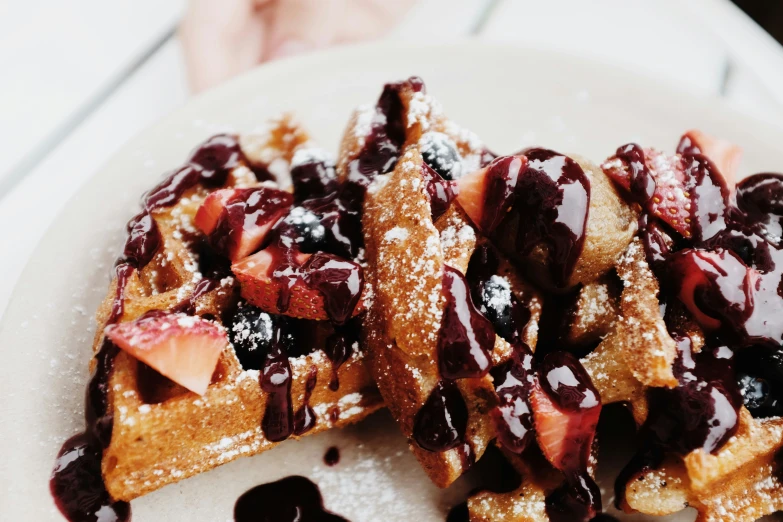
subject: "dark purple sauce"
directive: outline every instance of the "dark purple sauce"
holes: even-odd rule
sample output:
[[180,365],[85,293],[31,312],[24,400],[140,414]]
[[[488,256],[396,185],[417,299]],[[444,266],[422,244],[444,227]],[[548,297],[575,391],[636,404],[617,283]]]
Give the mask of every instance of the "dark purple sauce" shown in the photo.
[[299,476],[290,476],[277,481],[257,486],[249,490],[239,497],[234,508],[234,521],[239,522],[348,522],[346,519],[326,510],[318,486],[305,477]]
[[702,155],[684,155],[683,159],[687,184],[686,188],[690,194],[691,208],[691,227],[693,239],[697,244],[710,239],[726,228],[726,222],[725,218],[728,206],[729,191],[723,178],[709,159]]
[[216,288],[220,285],[220,281],[213,279],[205,278],[207,279],[201,279],[195,286],[193,291],[189,296],[173,307],[169,310],[173,313],[181,312],[190,315],[194,315],[196,310],[196,304],[197,300]]
[[469,285],[462,273],[448,265],[444,265],[443,284],[443,291],[446,301],[437,343],[439,368],[441,376],[447,379],[474,378],[481,377],[489,371],[491,364],[491,353],[494,347],[495,335],[492,325],[475,307],[471,298]]
[[332,467],[339,463],[340,459],[340,453],[339,449],[335,446],[330,446],[327,450],[323,457],[324,463],[328,466]]
[[466,445],[465,436],[468,417],[467,406],[456,384],[452,381],[442,380],[434,387],[427,400],[417,413],[414,420],[413,437],[419,446],[428,451],[439,452]]
[[483,212],[478,225],[485,234],[491,234],[504,218],[515,202],[517,186],[528,165],[528,159],[524,156],[503,156],[492,161],[487,167],[486,181]]
[[456,195],[453,183],[444,179],[427,164],[423,162],[421,171],[425,184],[426,190],[430,200],[431,211],[433,222],[447,211]]
[[327,337],[324,349],[326,356],[330,360],[332,368],[332,374],[329,385],[329,390],[336,391],[339,389],[339,378],[338,374],[339,368],[353,355],[353,344],[358,341],[359,324],[350,323],[344,326],[337,326],[334,333]]
[[492,410],[491,415],[496,429],[498,441],[508,450],[518,454],[526,448],[534,437],[534,428],[531,408],[529,402],[529,395],[533,378],[533,357],[526,345],[519,344],[514,346],[514,352],[511,358],[503,364],[493,367],[491,373],[493,377],[495,389],[499,399],[499,405]]
[[543,391],[555,404],[561,413],[574,417],[563,434],[564,442],[567,448],[554,465],[565,474],[565,482],[546,497],[545,502],[548,516],[553,522],[581,521],[586,522],[602,510],[600,489],[587,471],[592,442],[597,427],[601,405],[600,397],[589,376],[577,358],[568,352],[562,351],[555,351],[548,354],[539,364],[539,382]]
[[446,522],[470,522],[470,516],[467,502],[463,502],[458,504],[451,508],[446,518]]
[[292,376],[285,339],[285,323],[275,324],[272,341],[266,354],[259,376],[260,387],[266,394],[266,406],[261,423],[262,430],[266,438],[272,442],[277,442],[287,439],[294,431],[294,423],[291,399],[291,384]]
[[305,391],[302,405],[297,410],[294,415],[294,429],[293,433],[298,436],[310,431],[315,425],[317,421],[314,410],[309,403],[312,393],[317,383],[317,367],[313,365],[309,369],[307,378],[305,384]]
[[112,500],[105,487],[101,473],[102,448],[92,437],[85,433],[80,433],[66,441],[58,454],[50,482],[50,491],[60,512],[71,522],[111,521],[126,522],[131,520],[130,503]]
[[50,481],[50,491],[60,512],[71,522],[91,522],[97,520],[116,520],[120,522],[130,521],[131,517],[130,503],[112,500],[104,484],[101,472],[101,461],[103,449],[108,445],[112,434],[113,419],[109,411],[108,396],[109,378],[114,365],[114,359],[119,349],[112,343],[105,339],[96,357],[96,365],[87,387],[85,412],[86,430],[65,442],[59,452]]

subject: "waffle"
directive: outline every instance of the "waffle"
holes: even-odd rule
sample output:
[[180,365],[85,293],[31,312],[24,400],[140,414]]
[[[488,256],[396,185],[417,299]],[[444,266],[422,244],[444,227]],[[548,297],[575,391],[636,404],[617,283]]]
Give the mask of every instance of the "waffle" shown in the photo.
[[[106,488],[112,499],[126,501],[246,455],[253,455],[274,447],[280,441],[270,441],[259,424],[269,403],[269,394],[260,388],[258,370],[244,370],[232,347],[229,343],[221,354],[206,393],[198,395],[168,379],[121,349],[115,356],[107,387],[108,418],[114,418],[110,441],[103,452],[101,467]],[[189,313],[218,322],[230,316],[237,307],[239,289],[236,279],[228,275],[208,285],[209,254],[204,251],[204,236],[193,223],[197,211],[212,190],[197,184],[183,193],[173,205],[155,210],[152,215],[160,232],[161,242],[151,260],[140,270],[133,270],[124,285],[115,277],[97,315],[99,327],[95,337],[96,367],[105,341],[104,326],[110,323],[132,322],[151,310],[168,310],[186,303]],[[321,339],[304,353],[290,356],[292,409],[296,412],[307,403],[312,409],[314,425],[308,434],[358,421],[382,406],[374,384],[364,368],[362,350],[356,350],[338,368],[325,356]],[[222,188],[243,188],[259,186],[258,178],[268,177],[290,188],[289,166],[297,153],[315,148],[308,135],[287,116],[274,122],[267,133],[240,137],[242,156],[232,168]],[[332,382],[339,382],[339,388],[333,389]],[[118,295],[122,299],[118,314]]]
[[[99,309],[87,410],[88,432],[71,440],[92,444],[82,453],[98,455],[103,489],[89,491],[123,517],[123,502],[245,455],[257,454],[285,440],[356,422],[385,404],[426,474],[439,487],[448,487],[495,445],[518,475],[518,483],[499,491],[475,490],[466,501],[470,521],[588,521],[601,511],[600,492],[593,479],[598,456],[597,426],[602,405],[621,403],[629,409],[637,425],[639,452],[617,478],[616,505],[627,511],[661,516],[694,506],[701,521],[751,521],[783,508],[783,421],[773,392],[781,386],[757,360],[783,364],[783,325],[762,313],[783,308],[775,292],[779,221],[773,204],[777,177],[762,174],[732,190],[739,149],[693,130],[685,134],[674,155],[627,144],[599,167],[587,159],[536,147],[497,157],[473,134],[449,120],[418,78],[385,85],[377,104],[359,107],[350,118],[334,163],[288,115],[261,134],[211,137],[189,160],[144,198],[145,208],[128,224],[129,238],[107,296]],[[154,335],[182,335],[202,343],[196,360],[165,359]],[[63,482],[54,472],[52,489],[57,498]],[[207,375],[196,368],[213,352]]]

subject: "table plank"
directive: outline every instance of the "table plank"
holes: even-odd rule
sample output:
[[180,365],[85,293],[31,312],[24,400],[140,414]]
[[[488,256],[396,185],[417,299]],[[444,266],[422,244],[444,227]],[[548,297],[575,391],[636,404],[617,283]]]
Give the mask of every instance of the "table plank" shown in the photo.
[[155,0],[79,0],[68,2],[54,2],[50,0],[27,0],[23,2],[4,2],[0,16],[0,95],[0,112],[3,122],[0,129],[0,193],[19,178],[87,114],[97,99],[138,64],[138,60],[175,27],[185,0],[170,0],[163,2]]

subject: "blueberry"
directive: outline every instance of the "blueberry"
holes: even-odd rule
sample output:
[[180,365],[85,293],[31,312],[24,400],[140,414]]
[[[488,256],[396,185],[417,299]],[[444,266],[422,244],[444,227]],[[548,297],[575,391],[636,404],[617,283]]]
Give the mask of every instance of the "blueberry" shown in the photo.
[[257,370],[261,368],[264,356],[268,350],[273,336],[274,322],[272,316],[249,304],[243,302],[237,309],[231,321],[229,328],[229,336],[240,363],[245,370]]
[[280,226],[282,226],[281,237],[288,241],[292,244],[285,246],[295,246],[304,253],[313,253],[325,250],[328,244],[327,231],[321,221],[321,216],[301,206],[293,207]]
[[507,279],[493,274],[489,279],[481,281],[474,287],[472,294],[478,309],[494,326],[496,334],[509,342],[517,342],[522,340],[522,332],[529,319],[529,312],[513,294]]
[[335,191],[339,185],[335,169],[334,162],[323,150],[312,148],[300,148],[295,153],[291,163],[291,176],[294,189],[294,199],[298,203],[308,199],[324,197]]
[[739,351],[736,356],[737,380],[745,405],[754,417],[762,418],[783,415],[783,349],[757,346],[752,346]]
[[743,399],[745,406],[751,411],[757,410],[765,406],[770,399],[770,386],[766,380],[743,373],[737,373],[737,380]]
[[423,161],[443,178],[447,180],[455,180],[462,176],[462,158],[457,149],[455,144],[447,135],[437,132],[429,132],[422,135],[419,143]]

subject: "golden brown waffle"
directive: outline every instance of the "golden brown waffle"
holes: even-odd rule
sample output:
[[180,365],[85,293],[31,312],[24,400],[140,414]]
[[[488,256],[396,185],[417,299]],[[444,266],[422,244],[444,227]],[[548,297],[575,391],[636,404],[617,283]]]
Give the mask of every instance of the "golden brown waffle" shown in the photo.
[[[380,177],[370,187],[366,201],[364,225],[368,265],[368,278],[374,288],[374,301],[365,321],[365,332],[369,366],[387,405],[407,437],[411,437],[414,417],[436,384],[438,376],[435,348],[444,300],[441,294],[443,267],[446,263],[464,274],[476,243],[476,233],[464,213],[455,204],[433,223],[429,198],[425,192],[421,172],[423,161],[418,147],[424,132],[437,130],[451,137],[464,157],[477,161],[482,152],[479,142],[467,133],[455,131],[457,127],[443,118],[437,104],[427,95],[404,88],[401,94],[406,131],[405,152],[392,173]],[[463,379],[458,383],[469,410],[467,441],[478,459],[495,435],[488,413],[495,404],[495,394],[490,376],[479,379]],[[411,448],[434,483],[442,487],[448,486],[470,466],[455,449],[440,453],[425,451],[412,441]],[[513,291],[522,301],[533,303],[531,319],[526,328],[526,342],[535,347],[540,304],[537,294],[520,280],[512,278]],[[365,116],[355,115],[344,138],[340,164],[347,165],[358,147],[356,137],[357,122]],[[493,356],[498,363],[510,354],[509,344],[497,336]]]
[[[105,450],[102,465],[106,487],[114,500],[128,500],[246,455],[259,453],[277,445],[265,438],[260,425],[268,398],[259,385],[258,370],[243,370],[230,344],[223,352],[206,393],[201,397],[172,382],[124,352],[117,354],[109,388],[109,402],[114,421],[110,444]],[[125,288],[124,311],[118,321],[131,321],[151,310],[166,310],[188,298],[202,277],[198,270],[198,254],[194,248],[202,236],[193,224],[194,215],[209,191],[198,185],[185,193],[177,204],[154,212],[163,242],[151,262],[141,270],[132,274]],[[294,412],[303,404],[305,382],[315,371],[317,382],[308,402],[315,412],[316,423],[312,433],[358,421],[382,406],[380,398],[362,362],[362,352],[358,351],[337,370],[339,390],[331,391],[332,364],[316,345],[310,354],[289,358],[293,376],[291,394]],[[274,174],[284,177],[296,148],[309,146],[307,133],[284,117],[265,135],[241,138],[243,149],[249,161],[273,166]],[[218,287],[195,299],[195,314],[217,319],[236,306],[238,288],[232,277],[226,277]],[[97,315],[99,327],[95,339],[96,353],[102,344],[103,328],[111,312],[117,284],[115,279]],[[258,183],[247,165],[238,165],[230,174],[226,187],[252,186]]]
[[626,508],[653,515],[665,515],[677,512],[689,506],[696,508],[699,513],[697,522],[752,522],[766,515],[783,509],[783,480],[780,476],[780,460],[783,448],[783,418],[756,419],[743,407],[740,413],[740,426],[736,435],[716,454],[708,454],[701,450],[693,451],[682,459],[672,456],[666,459],[659,469],[640,474],[629,481],[626,491]]

